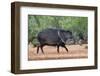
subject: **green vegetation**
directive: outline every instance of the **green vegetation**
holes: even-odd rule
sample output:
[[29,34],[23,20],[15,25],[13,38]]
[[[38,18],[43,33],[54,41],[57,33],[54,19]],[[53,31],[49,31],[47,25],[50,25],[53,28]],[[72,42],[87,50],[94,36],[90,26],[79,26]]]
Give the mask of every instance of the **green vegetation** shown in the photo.
[[86,17],[81,17],[67,16],[49,16],[35,15],[28,15],[28,42],[32,42],[34,46],[35,45],[39,43],[38,42],[36,38],[38,33],[42,30],[48,28],[59,28],[72,31],[74,35],[74,36],[78,36],[79,33],[81,33],[85,36],[87,36],[87,34],[88,28],[87,30],[88,26],[87,28],[88,24],[88,18]]

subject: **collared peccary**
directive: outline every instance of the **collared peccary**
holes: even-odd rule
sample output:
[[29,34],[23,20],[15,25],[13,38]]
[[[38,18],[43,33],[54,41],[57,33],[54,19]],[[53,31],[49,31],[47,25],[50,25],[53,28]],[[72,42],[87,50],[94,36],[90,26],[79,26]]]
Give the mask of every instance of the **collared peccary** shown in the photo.
[[78,44],[81,45],[83,44],[87,44],[87,36],[82,34],[83,33],[79,33],[78,38],[79,36]]
[[39,45],[37,48],[37,54],[39,52],[39,48],[41,48],[42,53],[44,53],[43,48],[45,45],[53,46],[57,46],[57,51],[59,54],[59,46],[64,47],[62,48],[66,48],[65,49],[68,53],[68,50],[65,45],[67,41],[72,41],[73,40],[73,36],[71,31],[67,31],[62,29],[55,29],[49,28],[44,30],[40,32],[39,31],[37,38],[40,44]]

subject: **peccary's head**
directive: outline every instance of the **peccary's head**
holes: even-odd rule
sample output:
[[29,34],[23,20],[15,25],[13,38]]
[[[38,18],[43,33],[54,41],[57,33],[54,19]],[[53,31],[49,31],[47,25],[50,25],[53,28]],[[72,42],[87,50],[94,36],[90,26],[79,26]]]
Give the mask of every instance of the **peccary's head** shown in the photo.
[[72,32],[70,31],[61,30],[61,37],[63,41],[67,44],[69,44],[69,45],[74,43],[74,38]]

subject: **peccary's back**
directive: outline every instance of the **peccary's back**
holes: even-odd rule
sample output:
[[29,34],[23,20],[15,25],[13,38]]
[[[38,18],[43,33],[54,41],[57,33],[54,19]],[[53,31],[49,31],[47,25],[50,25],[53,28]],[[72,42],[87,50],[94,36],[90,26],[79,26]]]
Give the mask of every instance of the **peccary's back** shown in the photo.
[[59,41],[58,33],[56,32],[59,30],[55,29],[46,29],[42,31],[38,34],[38,41],[41,43],[53,44],[57,44]]

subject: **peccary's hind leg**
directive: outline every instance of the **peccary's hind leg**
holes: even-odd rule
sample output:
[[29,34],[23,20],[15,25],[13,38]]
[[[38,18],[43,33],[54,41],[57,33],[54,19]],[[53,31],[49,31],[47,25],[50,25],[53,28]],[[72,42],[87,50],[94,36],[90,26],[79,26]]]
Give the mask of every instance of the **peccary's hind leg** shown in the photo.
[[45,45],[41,45],[40,47],[43,54],[44,54],[43,47]]
[[41,46],[37,46],[37,55],[39,52],[39,47]]

